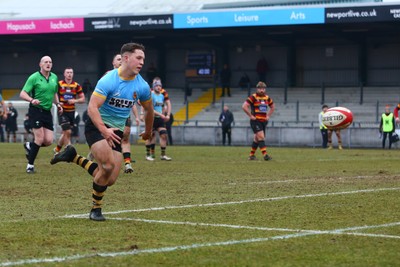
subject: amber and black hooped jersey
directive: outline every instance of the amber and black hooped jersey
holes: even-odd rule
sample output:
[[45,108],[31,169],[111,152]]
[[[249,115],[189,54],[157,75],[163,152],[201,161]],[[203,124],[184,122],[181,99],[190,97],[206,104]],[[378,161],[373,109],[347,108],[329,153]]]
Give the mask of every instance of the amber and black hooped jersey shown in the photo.
[[163,87],[160,92],[162,94],[163,94],[164,98],[164,102],[165,101],[169,100],[169,96],[167,92]]
[[250,104],[251,108],[251,114],[255,116],[257,120],[262,122],[266,121],[268,107],[271,107],[273,104],[273,100],[267,95],[265,95],[261,96],[255,93],[253,94],[247,98],[246,102]]
[[58,93],[60,102],[63,103],[63,108],[64,112],[71,112],[75,111],[75,104],[69,104],[67,100],[76,99],[77,95],[78,95],[83,92],[81,85],[74,81],[73,81],[69,84],[64,80],[60,80],[59,83]]

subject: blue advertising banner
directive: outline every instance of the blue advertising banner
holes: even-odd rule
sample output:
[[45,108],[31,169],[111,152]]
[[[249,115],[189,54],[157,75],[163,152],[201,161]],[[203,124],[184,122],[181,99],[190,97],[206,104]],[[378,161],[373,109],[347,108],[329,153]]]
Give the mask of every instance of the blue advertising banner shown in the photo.
[[230,27],[257,26],[280,25],[312,24],[323,24],[325,21],[325,8],[289,8],[287,9],[252,10],[232,11],[210,12],[188,13],[175,13],[173,21],[174,27],[176,29],[201,28]]

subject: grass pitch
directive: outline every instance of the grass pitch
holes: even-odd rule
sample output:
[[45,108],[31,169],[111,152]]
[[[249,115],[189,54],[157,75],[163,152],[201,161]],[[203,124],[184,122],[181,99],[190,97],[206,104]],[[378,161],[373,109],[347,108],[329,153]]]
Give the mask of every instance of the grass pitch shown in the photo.
[[[33,175],[25,174],[26,161],[22,144],[0,144],[0,266],[238,266],[399,266],[400,224],[400,183],[399,164],[400,150],[329,150],[302,148],[269,148],[273,161],[247,161],[249,147],[168,147],[168,154],[174,158],[171,162],[160,161],[157,156],[155,163],[144,161],[144,146],[133,146],[133,156],[136,160],[134,174],[121,174],[116,184],[108,189],[104,198],[104,212],[107,222],[93,222],[88,219],[91,201],[91,177],[82,169],[74,164],[60,163],[53,166],[49,164],[52,153],[50,148],[41,149],[35,164],[37,173]],[[87,145],[77,145],[78,152],[83,155],[88,153]]]

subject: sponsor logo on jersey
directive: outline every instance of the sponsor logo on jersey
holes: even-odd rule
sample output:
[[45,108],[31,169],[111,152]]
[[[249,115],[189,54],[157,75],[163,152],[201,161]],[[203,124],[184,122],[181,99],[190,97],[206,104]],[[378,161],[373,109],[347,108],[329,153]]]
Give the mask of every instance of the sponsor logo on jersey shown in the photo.
[[108,104],[117,108],[132,108],[135,103],[135,100],[122,99],[113,97],[109,100]]

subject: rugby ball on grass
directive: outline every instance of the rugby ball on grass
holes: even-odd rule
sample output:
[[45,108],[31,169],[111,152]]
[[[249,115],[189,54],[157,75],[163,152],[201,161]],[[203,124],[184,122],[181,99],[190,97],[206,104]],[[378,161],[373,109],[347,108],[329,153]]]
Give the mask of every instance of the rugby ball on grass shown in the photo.
[[323,114],[322,118],[322,122],[327,128],[331,130],[340,129],[344,129],[351,125],[353,121],[353,116],[352,112],[348,109],[343,107],[334,107],[329,109]]

